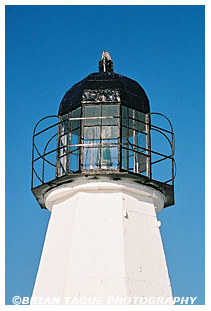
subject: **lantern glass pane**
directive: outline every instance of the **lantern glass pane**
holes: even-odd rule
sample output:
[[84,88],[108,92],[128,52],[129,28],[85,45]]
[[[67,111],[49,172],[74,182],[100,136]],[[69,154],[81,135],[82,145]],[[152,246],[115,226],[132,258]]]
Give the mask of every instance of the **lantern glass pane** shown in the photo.
[[128,120],[127,107],[123,106],[122,107],[122,126],[123,126],[127,127],[128,125]]
[[128,128],[123,126],[122,127],[122,138],[127,138],[128,134]]
[[79,148],[73,147],[71,147],[70,160],[70,173],[73,173],[79,170],[79,160],[78,162],[79,156]]
[[94,127],[84,127],[84,143],[87,143],[92,144],[98,142],[99,142],[100,138],[100,127],[98,126]]
[[132,128],[133,129],[134,126],[133,121],[133,109],[130,108],[128,109],[129,113],[129,123],[130,133]]
[[80,128],[77,129],[71,132],[71,145],[79,144],[80,142]]
[[68,169],[68,146],[70,143],[70,126],[69,115],[67,114],[63,116],[62,116],[60,120],[61,121],[59,128],[59,143],[58,158],[59,162],[58,171],[59,176],[65,175]]
[[146,131],[145,116],[146,116],[145,114],[138,111],[135,111],[135,129],[139,131]]
[[[71,119],[72,118],[80,118],[81,116],[81,107],[78,108],[72,111]],[[72,120],[71,123],[71,129],[72,131],[80,127],[80,122],[82,121],[78,120]]]
[[117,139],[118,132],[117,131],[117,126],[102,126],[102,137],[103,141],[105,139],[111,140],[112,139]]
[[127,166],[128,154],[128,149],[124,148],[122,148],[122,168],[126,170],[127,170]]
[[128,109],[129,123],[128,121],[129,129],[127,126],[125,121],[126,119],[126,108],[122,107],[122,114],[125,118],[122,119],[122,168],[130,171],[136,173],[140,173],[145,175],[146,169],[147,158],[146,145],[146,127],[145,120],[146,114],[143,113],[130,108]]
[[99,148],[91,148],[93,147],[86,148],[85,146],[84,151],[84,155],[83,168],[86,169],[99,169],[97,161],[98,161],[98,158]]
[[[100,106],[98,105],[86,105],[85,108],[85,117],[100,117],[101,115]],[[89,119],[85,120],[85,125],[100,125],[101,121],[100,119]]]
[[77,108],[77,109],[73,110],[71,114],[67,114],[61,117],[60,121],[64,121],[60,123],[59,141],[58,160],[58,177],[66,174],[75,172],[79,170],[79,149],[78,144],[80,144],[80,130],[81,120],[70,120],[73,118],[81,118],[81,107]]
[[[107,116],[111,117],[113,116],[117,117],[118,113],[117,107],[119,106],[116,105],[102,105],[102,115],[103,117]],[[107,119],[102,119],[102,124],[105,125],[113,125],[117,124],[117,118],[109,118]]]

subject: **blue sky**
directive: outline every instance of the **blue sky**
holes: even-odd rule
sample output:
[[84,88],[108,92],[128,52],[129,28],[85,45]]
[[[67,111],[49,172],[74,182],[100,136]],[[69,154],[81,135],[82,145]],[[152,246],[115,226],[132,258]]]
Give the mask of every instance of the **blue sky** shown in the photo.
[[145,90],[150,100],[151,110],[165,114],[172,121],[176,138],[176,151],[177,175],[175,183],[176,205],[163,210],[158,216],[162,223],[161,232],[174,296],[188,296],[197,297],[196,304],[204,304],[204,118],[204,6],[6,6],[6,185],[6,304],[12,304],[12,296],[31,296],[50,214],[48,210],[41,210],[30,190],[31,168],[32,133],[35,125],[41,118],[48,115],[57,114],[60,102],[66,91],[74,84],[89,74],[98,71],[98,62],[103,50],[109,50],[114,63],[114,71],[138,81]]

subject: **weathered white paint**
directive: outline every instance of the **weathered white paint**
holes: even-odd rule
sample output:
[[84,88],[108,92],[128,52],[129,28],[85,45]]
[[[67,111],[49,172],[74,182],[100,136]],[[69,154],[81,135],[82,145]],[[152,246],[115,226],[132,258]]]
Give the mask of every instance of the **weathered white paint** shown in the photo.
[[32,297],[61,297],[61,303],[65,304],[65,297],[103,297],[105,304],[109,296],[126,297],[162,297],[167,298],[172,296],[171,289],[163,247],[159,229],[160,224],[157,220],[156,213],[162,210],[164,200],[161,193],[149,187],[136,184],[130,181],[86,181],[80,180],[56,188],[48,192],[46,196],[46,207],[52,212],[47,232],[39,268]]

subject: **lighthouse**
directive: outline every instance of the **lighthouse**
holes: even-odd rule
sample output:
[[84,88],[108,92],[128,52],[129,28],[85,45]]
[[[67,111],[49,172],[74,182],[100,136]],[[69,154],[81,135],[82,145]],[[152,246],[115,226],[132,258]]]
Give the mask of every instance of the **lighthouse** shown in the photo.
[[[33,134],[32,165],[32,192],[41,208],[48,209],[51,213],[32,297],[34,304],[38,303],[40,297],[48,299],[59,298],[59,304],[80,303],[81,299],[100,299],[101,304],[115,304],[117,300],[122,304],[130,303],[134,304],[144,298],[146,305],[152,297],[171,301],[172,291],[159,227],[161,227],[156,215],[164,209],[174,204],[174,134],[170,120],[161,113],[151,112],[148,96],[138,82],[114,72],[113,63],[109,52],[104,51],[99,62],[99,72],[90,74],[67,91],[60,104],[58,114],[45,117],[36,124]],[[166,128],[152,122],[155,117],[165,120]],[[161,150],[165,142],[168,147]]]

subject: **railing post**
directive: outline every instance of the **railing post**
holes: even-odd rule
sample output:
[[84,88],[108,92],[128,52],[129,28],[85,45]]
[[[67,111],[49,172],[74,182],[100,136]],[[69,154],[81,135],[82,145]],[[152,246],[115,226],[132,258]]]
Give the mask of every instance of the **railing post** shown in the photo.
[[147,152],[146,167],[147,177],[151,179],[152,175],[151,168],[151,145],[150,128],[150,114],[146,114],[145,123],[146,121],[146,146]]
[[34,168],[34,133],[33,133],[32,148],[32,169],[31,184],[31,190],[33,187],[33,182]]

